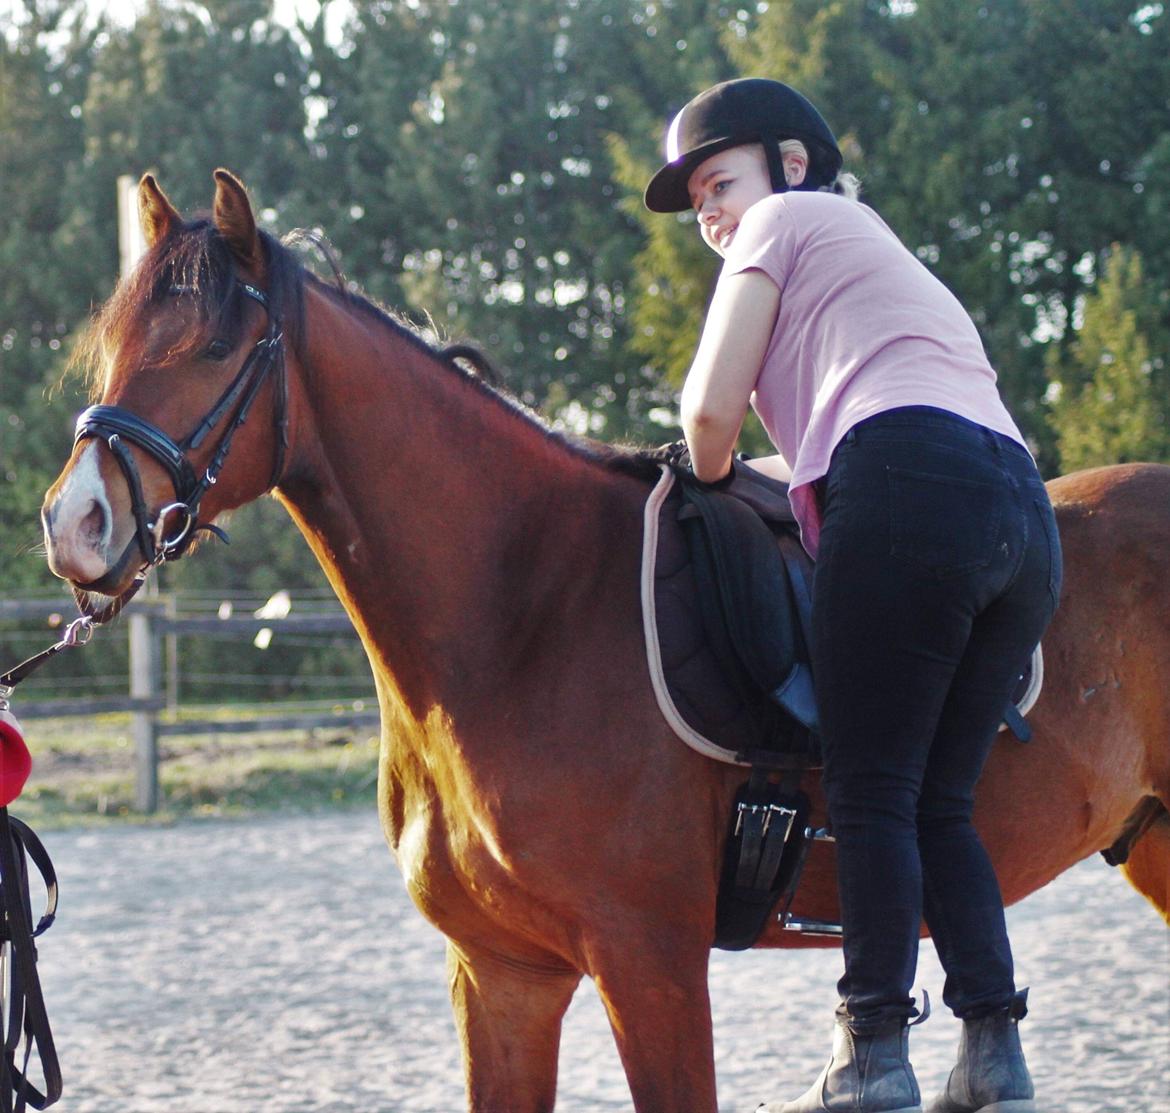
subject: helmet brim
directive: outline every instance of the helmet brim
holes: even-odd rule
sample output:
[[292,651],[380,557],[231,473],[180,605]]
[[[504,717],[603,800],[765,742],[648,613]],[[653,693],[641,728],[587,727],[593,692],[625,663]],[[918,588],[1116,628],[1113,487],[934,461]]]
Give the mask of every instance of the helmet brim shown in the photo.
[[759,141],[758,137],[731,136],[708,142],[691,150],[676,160],[662,166],[649,182],[644,193],[644,203],[650,211],[662,213],[682,212],[693,208],[688,187],[690,178],[699,165],[717,153],[732,147]]

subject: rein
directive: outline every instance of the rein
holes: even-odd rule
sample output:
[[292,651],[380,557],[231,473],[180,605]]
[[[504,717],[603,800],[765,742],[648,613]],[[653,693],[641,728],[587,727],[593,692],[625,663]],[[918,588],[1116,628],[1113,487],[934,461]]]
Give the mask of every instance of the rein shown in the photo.
[[[140,588],[151,567],[182,557],[199,531],[208,531],[226,542],[227,535],[215,525],[197,520],[202,497],[217,481],[237,431],[245,424],[259,391],[270,376],[275,376],[274,424],[276,429],[274,460],[269,487],[276,487],[283,473],[288,442],[287,381],[281,320],[273,314],[267,294],[241,281],[240,290],[265,308],[269,322],[265,335],[257,342],[236,376],[192,432],[178,443],[160,428],[120,406],[94,405],[82,412],[77,421],[74,446],[91,437],[103,440],[119,465],[128,486],[136,528],[128,548],[136,544],[144,562],[130,588],[102,608],[94,608],[86,592],[102,590],[102,579],[73,590],[80,610],[99,624],[118,614]],[[142,450],[169,475],[176,500],[162,507],[151,522],[138,469],[126,441]],[[234,406],[234,414],[220,435],[210,461],[200,478],[188,458],[188,453],[198,449]],[[168,533],[168,521],[178,514],[178,526]]]
[[[0,1113],[22,1113],[29,1106],[42,1111],[62,1096],[62,1078],[36,965],[38,952],[34,940],[53,924],[57,911],[58,885],[55,870],[45,847],[27,824],[8,813],[8,805],[21,791],[32,763],[22,736],[9,720],[0,720],[0,909]],[[93,620],[84,616],[69,624],[60,641],[0,675],[0,711],[8,711],[8,699],[16,685],[62,650],[87,644],[92,633]],[[29,860],[40,873],[46,894],[46,908],[34,927],[29,882]],[[43,1092],[30,1082],[29,1071],[34,1045],[44,1086]]]
[[[56,874],[44,845],[27,825],[0,806],[0,902],[4,918],[0,931],[0,1018],[4,1019],[2,1059],[0,1066],[0,1112],[21,1113],[28,1104],[39,1111],[58,1101],[62,1091],[62,1079],[36,966],[36,944],[32,941],[50,927],[56,916],[58,890]],[[39,870],[46,889],[46,909],[33,929],[27,856]],[[28,1069],[34,1044],[44,1082],[43,1094],[28,1079]],[[24,1049],[19,1065],[17,1059],[23,1039]]]

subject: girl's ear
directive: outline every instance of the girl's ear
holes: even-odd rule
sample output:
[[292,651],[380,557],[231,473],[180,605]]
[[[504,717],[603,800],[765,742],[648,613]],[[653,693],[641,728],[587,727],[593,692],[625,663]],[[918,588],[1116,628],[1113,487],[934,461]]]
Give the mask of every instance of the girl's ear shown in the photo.
[[799,186],[804,182],[808,168],[808,157],[801,151],[790,151],[782,155],[782,163],[787,184],[791,187]]

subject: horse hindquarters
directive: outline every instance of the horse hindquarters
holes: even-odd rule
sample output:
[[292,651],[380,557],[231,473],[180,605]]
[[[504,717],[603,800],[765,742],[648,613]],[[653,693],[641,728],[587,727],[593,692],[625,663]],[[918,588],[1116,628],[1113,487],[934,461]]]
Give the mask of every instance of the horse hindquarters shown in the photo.
[[1120,867],[1129,882],[1156,907],[1170,926],[1170,812],[1164,811],[1134,845],[1126,862]]

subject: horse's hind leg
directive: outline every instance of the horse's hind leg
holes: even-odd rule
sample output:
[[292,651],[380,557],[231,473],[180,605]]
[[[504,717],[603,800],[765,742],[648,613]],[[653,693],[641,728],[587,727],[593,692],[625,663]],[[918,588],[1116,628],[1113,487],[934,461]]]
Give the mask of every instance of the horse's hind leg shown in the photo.
[[1170,813],[1164,810],[1134,845],[1127,860],[1120,868],[1132,885],[1153,903],[1170,926]]
[[469,1110],[475,1113],[548,1113],[554,1108],[561,1022],[582,975],[550,959],[548,966],[499,954],[465,948],[448,940],[448,970],[451,999],[462,1045]]

